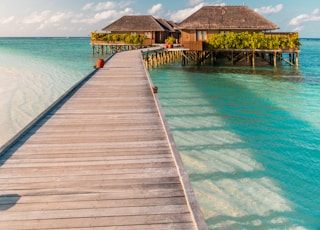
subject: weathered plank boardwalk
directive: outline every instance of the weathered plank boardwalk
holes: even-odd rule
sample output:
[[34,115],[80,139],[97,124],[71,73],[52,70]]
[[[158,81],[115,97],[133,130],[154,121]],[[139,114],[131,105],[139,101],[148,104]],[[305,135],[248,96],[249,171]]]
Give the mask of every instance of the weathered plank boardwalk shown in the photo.
[[158,99],[152,93],[149,76],[144,67],[140,51],[130,51],[117,54],[113,57],[86,82],[77,90],[59,103],[4,152],[0,158],[0,229],[140,229],[207,229],[195,199],[185,171],[175,147],[158,103]]

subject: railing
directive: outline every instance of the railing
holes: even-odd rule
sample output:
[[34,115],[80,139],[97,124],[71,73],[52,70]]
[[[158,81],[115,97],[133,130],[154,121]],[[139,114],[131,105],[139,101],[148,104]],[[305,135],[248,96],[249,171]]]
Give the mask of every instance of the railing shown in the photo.
[[203,49],[203,41],[184,41],[186,42],[182,42],[182,47],[188,49],[196,51],[202,51]]
[[155,40],[154,39],[146,38],[143,40],[142,46],[152,46],[155,42]]

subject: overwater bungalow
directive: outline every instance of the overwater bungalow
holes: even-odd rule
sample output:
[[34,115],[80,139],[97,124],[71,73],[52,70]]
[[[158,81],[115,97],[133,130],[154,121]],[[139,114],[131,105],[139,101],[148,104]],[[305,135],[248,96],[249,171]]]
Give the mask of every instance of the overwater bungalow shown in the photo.
[[175,28],[173,23],[164,19],[158,19],[150,15],[133,15],[129,16],[124,16],[107,26],[101,29],[107,33],[118,34],[123,34],[140,35],[145,37],[143,44],[146,45],[151,45],[157,43],[164,43],[166,38],[169,36],[174,36],[178,38],[178,34]]
[[[183,47],[194,52],[191,54],[190,53],[185,57],[189,60],[193,58],[195,62],[200,63],[210,55],[213,63],[220,52],[220,56],[225,56],[232,65],[237,62],[245,60],[254,66],[256,57],[258,57],[276,66],[277,59],[281,59],[292,65],[298,65],[298,59],[299,45],[297,33],[271,33],[271,31],[279,29],[277,25],[262,16],[253,10],[246,6],[205,6],[194,13],[178,24],[178,28],[181,32],[181,43]],[[252,40],[246,44],[239,44],[240,41],[249,38]],[[289,59],[283,57],[282,53],[289,53]],[[193,51],[207,51],[205,54]]]
[[128,15],[120,18],[102,29],[103,33],[95,32],[91,33],[91,39],[92,53],[111,53],[128,50],[152,46],[156,44],[160,44],[165,43],[165,40],[169,37],[173,37],[178,40],[180,32],[174,27],[176,27],[176,23],[163,19],[154,17],[150,15]]
[[[179,40],[182,47],[181,51],[183,59],[182,64],[190,63],[201,64],[210,60],[212,64],[218,63],[222,60],[224,61],[219,63],[235,65],[237,64],[254,66],[261,63],[277,66],[277,62],[280,60],[293,65],[298,66],[298,58],[300,50],[300,44],[298,38],[298,33],[271,32],[280,28],[275,24],[253,10],[246,6],[204,6],[181,22],[176,24],[164,19],[158,19],[150,15],[138,15],[124,16],[102,29],[104,33],[93,33],[91,44],[95,54],[95,47],[98,46],[97,52],[102,53],[105,45],[112,52],[116,52],[128,49],[144,47],[164,43],[168,37],[173,37],[177,40]],[[128,39],[122,35],[132,35],[136,37]],[[114,35],[116,38],[109,39],[108,35]]]
[[182,40],[185,47],[199,50],[203,50],[202,42],[207,40],[210,35],[220,33],[226,34],[232,32],[238,33],[243,32],[263,32],[280,29],[278,26],[246,6],[205,6],[200,9],[178,24],[178,27],[181,31]]

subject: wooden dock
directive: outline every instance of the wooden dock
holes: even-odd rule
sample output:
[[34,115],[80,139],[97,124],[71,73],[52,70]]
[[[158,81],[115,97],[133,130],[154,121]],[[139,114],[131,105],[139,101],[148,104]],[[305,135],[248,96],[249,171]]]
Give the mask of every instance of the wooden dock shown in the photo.
[[105,65],[94,73],[77,88],[66,95],[17,137],[0,152],[0,229],[105,229],[140,229],[184,229],[208,229],[196,201],[185,170],[159,105],[158,98],[153,94],[150,78],[144,66],[140,51],[129,51],[115,54]]

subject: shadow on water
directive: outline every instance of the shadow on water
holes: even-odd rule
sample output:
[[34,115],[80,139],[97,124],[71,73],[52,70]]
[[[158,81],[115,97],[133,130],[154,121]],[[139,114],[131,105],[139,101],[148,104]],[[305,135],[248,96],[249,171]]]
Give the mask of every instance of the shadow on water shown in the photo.
[[188,66],[183,68],[179,67],[173,67],[169,70],[175,70],[175,69],[179,71],[183,70],[189,72],[196,73],[200,72],[209,74],[214,73],[222,73],[231,74],[233,73],[238,74],[255,75],[259,75],[272,80],[284,81],[293,82],[303,82],[306,80],[301,73],[299,69],[291,67],[274,68],[262,67],[255,67],[255,68],[243,66]]
[[[233,89],[238,89],[232,93],[235,95],[220,94],[219,104],[215,98],[215,87],[205,91],[205,95],[213,106],[217,108],[217,112],[227,120],[228,128],[238,135],[245,141],[245,145],[255,152],[255,159],[263,164],[265,168],[264,174],[269,177],[274,178],[283,190],[286,196],[290,201],[294,201],[294,208],[296,212],[294,219],[300,222],[300,218],[311,221],[308,224],[317,223],[320,213],[318,209],[309,207],[320,207],[317,191],[320,185],[320,181],[314,177],[320,174],[320,160],[319,156],[320,136],[320,131],[310,126],[310,124],[293,116],[288,112],[272,103],[257,95],[245,86],[239,84],[229,78],[219,78],[219,84],[221,87],[226,86]],[[194,84],[199,86],[199,84],[208,89],[209,81],[200,82],[195,79]],[[288,77],[280,78],[294,82],[298,82],[299,77],[293,80]],[[233,106],[231,115],[228,105]],[[237,100],[238,103],[230,103],[230,100]],[[252,113],[248,116],[248,112]]]
[[[178,76],[184,78],[180,82],[186,81],[191,82],[192,87],[197,91],[196,95],[200,95],[207,100],[208,104],[215,109],[215,115],[226,121],[226,128],[236,134],[242,139],[244,143],[237,143],[235,148],[248,148],[252,151],[254,159],[265,167],[263,172],[254,172],[254,177],[271,177],[281,189],[283,193],[292,205],[293,211],[286,214],[293,223],[311,228],[319,227],[319,212],[320,201],[317,197],[319,192],[320,180],[316,178],[320,173],[320,157],[319,153],[320,139],[320,131],[311,126],[308,122],[298,119],[287,111],[254,92],[244,84],[238,82],[231,77],[225,78],[210,73],[242,74],[249,78],[252,74],[275,80],[303,83],[305,79],[297,72],[293,71],[292,76],[288,77],[287,72],[276,72],[279,77],[274,78],[274,70],[235,68],[184,68],[174,67],[168,71],[179,71],[166,77],[165,85],[159,85],[154,77],[154,81],[158,85],[161,99],[161,92],[164,91],[164,98],[166,92],[173,91],[165,87],[174,87],[175,97],[179,97],[179,92],[184,90],[168,78]],[[210,174],[191,174],[189,179],[197,181],[208,179],[215,181],[217,177],[235,177],[228,173],[218,172]],[[197,142],[192,145],[182,146],[181,150],[197,148]],[[236,179],[249,177],[250,171],[235,176]],[[205,221],[209,223],[215,222],[219,216]],[[231,220],[231,215],[225,218]]]
[[13,207],[19,200],[21,198],[20,195],[16,194],[6,194],[4,195],[0,195],[0,212],[3,211],[5,211]]

